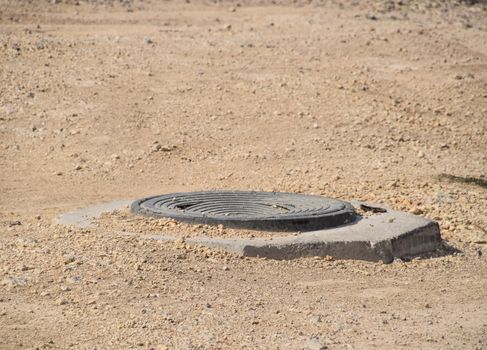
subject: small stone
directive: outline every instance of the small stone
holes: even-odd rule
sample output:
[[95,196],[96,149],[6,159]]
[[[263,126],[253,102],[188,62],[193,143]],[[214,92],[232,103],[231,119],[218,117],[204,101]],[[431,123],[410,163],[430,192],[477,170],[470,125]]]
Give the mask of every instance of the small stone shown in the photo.
[[22,223],[18,220],[13,220],[15,221],[10,221],[8,224],[9,227],[18,226],[22,225],[20,224]]
[[56,300],[56,304],[59,305],[64,305],[68,304],[68,301],[67,300],[63,298],[60,298]]
[[223,269],[224,271],[228,271],[229,269],[229,267],[228,266],[224,266]]
[[311,323],[316,325],[320,323],[321,323],[321,317],[318,315],[311,315],[309,319]]
[[305,345],[306,348],[312,350],[326,350],[327,348],[327,346],[322,343],[321,342],[318,337],[310,337],[307,341]]
[[64,256],[64,264],[66,264],[66,265],[71,263],[75,261],[75,257],[71,255],[66,255],[68,256]]
[[40,41],[36,42],[35,47],[36,45],[36,49],[41,50],[43,50],[46,46],[46,42],[43,40],[38,40]]
[[169,152],[176,148],[175,146],[163,146],[159,149],[164,152]]
[[416,207],[412,209],[411,212],[412,214],[416,215],[420,215],[424,213],[424,212],[421,208],[417,207]]
[[151,152],[159,152],[157,151],[161,150],[162,146],[159,144],[154,144],[151,148]]
[[19,277],[7,277],[3,279],[0,283],[0,285],[3,285],[9,288],[14,288],[19,286],[23,286],[27,284],[27,278],[21,276]]
[[66,278],[66,282],[71,284],[78,283],[82,280],[81,279],[79,276],[70,276]]
[[153,44],[154,42],[149,38],[144,38],[144,42],[147,44]]
[[424,158],[425,157],[425,153],[423,151],[419,151],[418,153],[418,157],[420,158]]

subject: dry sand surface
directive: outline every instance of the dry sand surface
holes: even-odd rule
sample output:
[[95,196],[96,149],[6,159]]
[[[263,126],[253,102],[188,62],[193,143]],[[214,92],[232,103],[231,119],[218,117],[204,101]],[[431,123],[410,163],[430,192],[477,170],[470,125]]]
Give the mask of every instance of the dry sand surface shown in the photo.
[[[0,0],[0,349],[478,349],[487,349],[487,3],[479,1],[300,1],[274,4],[270,1],[229,2]],[[311,257],[288,261],[242,258],[215,250],[187,246],[181,239],[175,243],[149,241],[122,233],[124,224],[143,232],[173,224],[133,218],[126,212],[105,216],[86,230],[54,224],[53,218],[60,213],[91,204],[172,192],[210,189],[277,190],[375,202],[438,220],[446,248],[433,254],[387,264]],[[181,230],[201,233],[208,228],[181,226]],[[207,231],[217,236],[218,228]]]

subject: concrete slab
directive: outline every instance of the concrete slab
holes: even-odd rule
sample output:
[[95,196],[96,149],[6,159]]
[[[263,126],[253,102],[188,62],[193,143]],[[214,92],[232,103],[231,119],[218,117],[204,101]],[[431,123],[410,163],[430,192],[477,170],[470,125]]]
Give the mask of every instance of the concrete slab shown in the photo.
[[[362,217],[350,224],[336,228],[305,232],[270,238],[255,238],[251,239],[239,238],[192,237],[187,239],[185,243],[219,248],[234,252],[243,256],[256,257],[263,257],[275,259],[290,259],[307,256],[331,256],[337,259],[358,259],[362,260],[390,262],[395,258],[401,258],[433,251],[441,247],[441,238],[438,224],[434,221],[406,213],[391,210],[379,205],[372,206],[384,208],[386,212],[373,214],[367,217]],[[131,201],[118,201],[101,205],[92,206],[62,215],[58,219],[59,223],[84,227],[88,227],[92,219],[98,217],[104,212],[108,212],[126,207]],[[142,235],[133,233],[147,239],[176,241],[176,237],[156,235]],[[358,202],[351,202],[357,208],[362,204],[370,204]]]
[[69,212],[61,214],[53,220],[56,223],[66,225],[70,225],[81,228],[86,228],[90,226],[93,220],[99,217],[104,213],[113,212],[113,211],[122,209],[130,205],[134,200],[120,200],[112,202],[94,205],[79,209]]

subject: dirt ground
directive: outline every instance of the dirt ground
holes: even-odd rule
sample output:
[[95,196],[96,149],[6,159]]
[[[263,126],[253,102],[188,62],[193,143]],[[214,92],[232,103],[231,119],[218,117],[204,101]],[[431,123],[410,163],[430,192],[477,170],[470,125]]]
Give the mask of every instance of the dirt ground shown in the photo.
[[[241,2],[147,1],[0,1],[0,349],[487,349],[487,6],[486,2],[408,1]],[[106,220],[86,230],[56,225],[52,219],[60,213],[92,204],[173,192],[211,189],[271,190],[306,193],[381,203],[439,221],[446,248],[433,254],[388,264],[309,257],[290,261],[241,258],[227,253],[175,243],[154,242],[120,233]],[[151,230],[151,223],[141,223],[142,230]]]

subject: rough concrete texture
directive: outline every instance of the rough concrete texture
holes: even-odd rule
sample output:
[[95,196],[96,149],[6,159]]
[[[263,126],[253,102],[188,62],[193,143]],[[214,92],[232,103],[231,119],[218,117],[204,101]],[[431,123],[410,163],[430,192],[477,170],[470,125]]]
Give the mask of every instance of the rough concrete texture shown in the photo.
[[[417,216],[384,208],[387,212],[361,217],[353,223],[336,228],[298,233],[283,237],[261,238],[248,239],[244,238],[225,238],[195,237],[186,239],[186,243],[220,248],[241,254],[242,256],[263,257],[275,259],[290,259],[307,256],[330,256],[337,259],[358,259],[372,261],[390,262],[394,259],[433,251],[439,248],[441,243],[441,238],[438,224],[434,221]],[[124,200],[89,207],[61,215],[56,219],[59,223],[81,227],[88,227],[92,219],[99,217],[102,213],[109,212],[126,207],[131,202]],[[175,237],[158,235],[144,235],[145,238],[159,240],[175,240]],[[353,202],[354,206],[358,208],[362,202]]]
[[81,228],[88,228],[94,219],[98,218],[101,214],[114,211],[119,210],[129,205],[133,200],[119,200],[112,202],[94,205],[83,208],[62,214],[55,218],[54,222],[59,224],[68,225],[72,225]]

